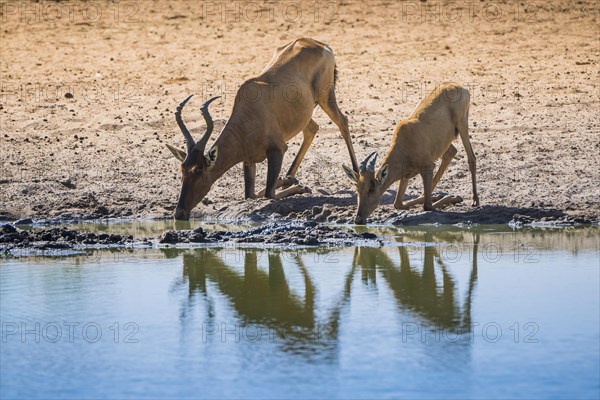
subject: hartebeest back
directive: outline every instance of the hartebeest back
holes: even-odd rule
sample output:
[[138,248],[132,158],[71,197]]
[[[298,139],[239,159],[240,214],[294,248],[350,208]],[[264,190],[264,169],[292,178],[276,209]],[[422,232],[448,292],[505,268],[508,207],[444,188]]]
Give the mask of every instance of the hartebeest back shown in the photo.
[[[467,89],[455,84],[442,84],[423,100],[411,115],[397,124],[393,135],[392,142],[379,170],[375,172],[376,153],[370,154],[361,164],[358,173],[344,165],[345,172],[351,180],[356,183],[358,195],[358,208],[355,222],[362,225],[379,204],[381,196],[395,181],[400,181],[394,205],[397,208],[406,208],[415,204],[424,203],[424,210],[432,210],[445,204],[460,200],[451,196],[446,197],[433,204],[432,199],[432,192],[458,150],[451,143],[459,134],[466,150],[472,182],[473,198],[473,205],[479,205],[476,184],[476,159],[470,143],[468,131],[468,118],[470,95]],[[421,174],[424,185],[424,196],[405,204],[403,200],[410,178]],[[434,164],[441,156],[442,160],[437,172],[433,177]]]
[[292,186],[276,194],[276,188],[291,185],[296,179],[278,179],[288,141],[302,131],[304,138],[298,153],[287,173],[288,178],[295,176],[299,166],[316,134],[318,126],[312,118],[313,109],[318,104],[338,127],[346,143],[354,170],[358,170],[346,117],[338,107],[335,95],[336,65],[332,50],[328,45],[315,40],[302,38],[277,49],[273,57],[261,74],[243,83],[237,93],[231,115],[212,147],[205,155],[204,151],[212,130],[212,121],[207,107],[214,98],[205,103],[201,110],[207,124],[207,130],[201,140],[196,144],[181,118],[181,111],[189,99],[184,100],[177,109],[176,119],[187,143],[187,152],[168,146],[171,151],[182,163],[182,187],[175,213],[175,219],[188,219],[191,211],[206,195],[215,181],[234,165],[244,162],[245,198],[256,197],[255,186],[256,163],[268,160],[267,182],[264,196],[270,198],[281,198],[308,190],[300,185]]

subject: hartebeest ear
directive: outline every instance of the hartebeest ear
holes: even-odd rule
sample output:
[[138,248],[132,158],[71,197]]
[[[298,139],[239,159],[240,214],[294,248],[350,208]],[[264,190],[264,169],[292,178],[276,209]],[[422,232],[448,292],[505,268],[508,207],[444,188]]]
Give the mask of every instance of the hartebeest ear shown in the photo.
[[208,152],[206,156],[205,157],[207,161],[207,166],[210,170],[215,164],[218,154],[218,148],[217,146],[213,146]]
[[182,150],[176,148],[168,144],[166,144],[167,147],[176,158],[181,162],[183,162],[186,156],[186,152]]
[[342,167],[350,180],[356,183],[358,183],[359,178],[356,172],[351,168],[345,165],[342,165]]
[[379,171],[377,175],[377,179],[379,183],[379,184],[383,184],[388,175],[388,164],[382,166]]

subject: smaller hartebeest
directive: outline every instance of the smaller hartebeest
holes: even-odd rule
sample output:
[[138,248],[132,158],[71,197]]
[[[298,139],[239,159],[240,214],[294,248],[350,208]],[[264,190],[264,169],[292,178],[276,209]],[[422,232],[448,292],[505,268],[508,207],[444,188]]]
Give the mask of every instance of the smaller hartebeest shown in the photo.
[[[206,132],[196,144],[181,118],[181,111],[191,96],[185,99],[177,108],[175,116],[187,144],[187,152],[167,145],[176,158],[181,161],[182,187],[174,215],[176,219],[184,220],[189,219],[191,210],[205,197],[214,182],[237,163],[244,163],[245,198],[253,198],[263,196],[270,198],[280,198],[309,191],[305,187],[298,185],[288,187],[276,194],[276,189],[297,183],[294,177],[319,128],[312,118],[313,110],[318,104],[338,127],[346,144],[354,170],[358,169],[349,131],[347,118],[338,107],[335,95],[336,65],[332,49],[326,44],[313,39],[301,38],[278,48],[269,63],[259,75],[244,82],[237,92],[231,116],[208,152],[204,154],[208,141],[213,129],[213,123],[207,107],[214,98],[206,102],[201,110],[207,125]],[[302,131],[303,142],[284,179],[279,178],[284,154],[288,147],[286,143]],[[266,189],[256,194],[255,189],[256,164],[266,159],[268,163]]]
[[[479,206],[476,183],[476,159],[470,143],[468,131],[468,118],[470,95],[468,89],[455,84],[443,84],[437,88],[421,102],[409,117],[399,122],[394,131],[391,145],[379,170],[375,172],[376,153],[371,154],[361,163],[358,174],[347,166],[343,166],[346,173],[351,180],[356,183],[358,195],[358,207],[355,223],[364,224],[371,213],[376,209],[384,192],[396,181],[400,181],[394,205],[396,209],[407,208],[416,204],[424,203],[424,210],[429,211],[451,203],[459,202],[463,200],[453,196],[447,196],[433,203],[432,193],[449,164],[457,153],[457,149],[451,143],[459,134],[467,154],[469,169],[471,174],[474,206]],[[425,195],[406,203],[402,202],[410,179],[418,174],[422,176]],[[443,159],[434,177],[433,172],[436,160]]]

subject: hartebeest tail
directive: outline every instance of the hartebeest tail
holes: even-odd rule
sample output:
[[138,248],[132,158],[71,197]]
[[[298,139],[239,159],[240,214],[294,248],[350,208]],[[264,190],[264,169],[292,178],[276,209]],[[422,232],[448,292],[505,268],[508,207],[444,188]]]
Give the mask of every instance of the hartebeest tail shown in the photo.
[[[391,145],[378,171],[375,171],[376,153],[372,153],[362,162],[358,173],[344,165],[347,176],[357,185],[358,199],[358,207],[355,223],[364,224],[371,213],[376,209],[383,193],[396,181],[400,181],[394,206],[400,209],[424,202],[424,210],[431,210],[449,203],[458,202],[460,198],[448,196],[433,204],[432,192],[458,150],[451,143],[459,134],[466,150],[472,182],[473,198],[473,205],[479,205],[476,183],[476,159],[470,143],[468,131],[468,118],[470,95],[468,89],[455,84],[442,84],[423,100],[411,115],[397,124],[393,136]],[[418,174],[422,176],[424,187],[424,196],[404,204],[403,199],[410,179]],[[442,157],[442,161],[434,177],[435,162]]]
[[[205,156],[204,152],[212,129],[212,120],[208,111],[208,105],[214,98],[205,103],[201,111],[207,123],[206,132],[196,144],[181,118],[181,111],[189,99],[185,99],[177,109],[176,120],[187,143],[187,152],[168,146],[171,151],[182,163],[182,187],[175,213],[175,219],[188,219],[191,211],[206,195],[215,181],[234,165],[244,162],[245,198],[256,198],[255,186],[256,163],[268,159],[267,188],[257,194],[270,198],[280,198],[299,193],[305,193],[308,189],[299,185],[292,186],[276,194],[276,189],[296,182],[294,176],[318,130],[318,126],[312,118],[313,108],[318,104],[338,127],[346,143],[354,171],[358,169],[349,131],[347,118],[339,109],[335,95],[336,65],[332,50],[327,44],[311,39],[299,39],[277,49],[273,57],[261,74],[243,83],[237,93],[231,115],[225,126]],[[304,138],[302,144],[288,172],[286,179],[279,179],[284,154],[288,147],[286,143],[302,130]]]

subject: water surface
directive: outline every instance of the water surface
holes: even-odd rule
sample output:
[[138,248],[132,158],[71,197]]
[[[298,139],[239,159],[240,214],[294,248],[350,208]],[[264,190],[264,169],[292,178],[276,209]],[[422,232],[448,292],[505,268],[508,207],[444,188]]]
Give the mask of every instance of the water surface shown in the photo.
[[[0,398],[311,398],[483,398],[598,398],[600,389],[599,228],[514,230],[502,226],[471,227],[370,228],[393,243],[382,248],[355,247],[306,249],[242,249],[231,246],[206,249],[161,249],[100,251],[69,257],[25,257],[0,259],[1,348],[0,353]],[[124,233],[143,230],[150,236],[171,226],[150,222],[106,227],[91,225],[76,228]]]

